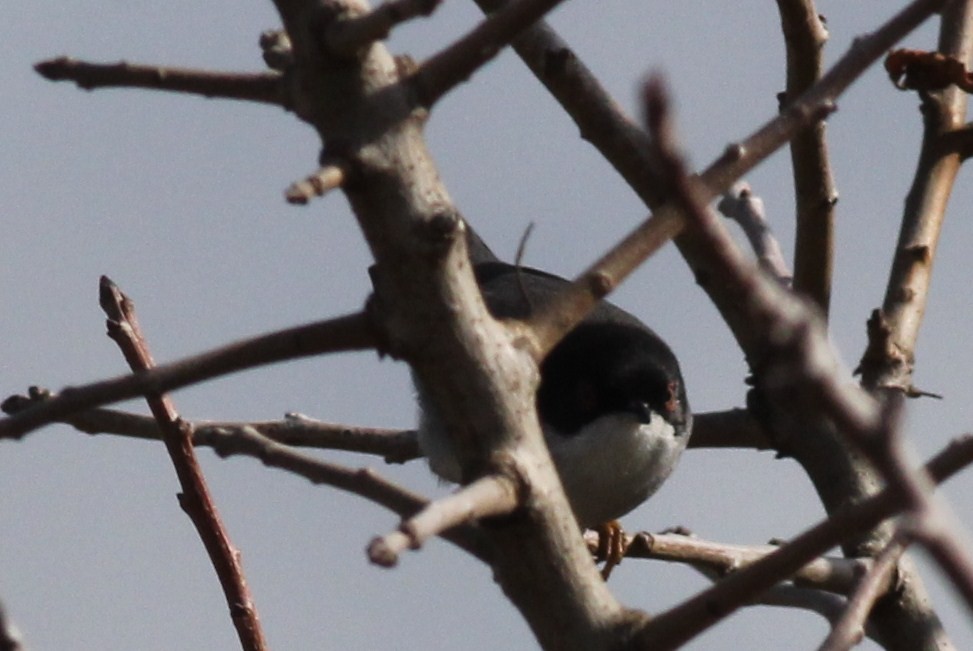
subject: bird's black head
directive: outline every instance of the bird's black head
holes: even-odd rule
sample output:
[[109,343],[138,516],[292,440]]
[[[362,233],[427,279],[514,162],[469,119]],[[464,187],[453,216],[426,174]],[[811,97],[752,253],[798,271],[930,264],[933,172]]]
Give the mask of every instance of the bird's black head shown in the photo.
[[610,413],[631,413],[643,423],[648,423],[652,412],[657,413],[676,426],[677,431],[682,431],[690,413],[677,361],[668,346],[649,329],[639,324],[611,322],[583,322],[563,339],[551,352],[541,365],[542,379],[537,395],[537,407],[541,420],[565,435],[573,434],[595,419]]

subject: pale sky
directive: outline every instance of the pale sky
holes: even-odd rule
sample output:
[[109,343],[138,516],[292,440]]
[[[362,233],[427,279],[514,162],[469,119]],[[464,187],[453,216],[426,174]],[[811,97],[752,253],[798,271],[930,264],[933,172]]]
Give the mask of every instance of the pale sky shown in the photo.
[[[86,91],[40,79],[31,64],[60,53],[97,61],[130,61],[248,71],[261,69],[258,33],[278,24],[270,2],[142,3],[66,0],[57,4],[5,0],[0,8],[1,155],[0,198],[5,220],[0,250],[0,398],[36,383],[54,389],[123,373],[124,361],[106,336],[97,300],[98,276],[107,273],[133,298],[157,361],[169,361],[235,339],[359,309],[368,293],[368,252],[340,193],[299,209],[284,204],[283,188],[315,168],[319,145],[313,130],[277,108],[141,91]],[[162,444],[83,435],[59,425],[0,446],[0,598],[34,650],[233,649],[238,645],[217,582],[192,527],[176,504],[177,483]],[[480,563],[440,541],[405,556],[393,571],[369,566],[363,550],[372,537],[396,527],[396,517],[373,504],[240,459],[220,460],[204,449],[200,455],[231,537],[239,548],[267,636],[274,649],[535,648],[531,633]],[[535,222],[525,263],[568,276],[582,269],[647,212],[515,57],[508,51],[434,109],[428,128],[430,147],[455,203],[500,255],[510,258],[525,227]],[[666,73],[674,92],[680,133],[693,163],[700,167],[772,116],[784,81],[783,44],[774,2],[582,2],[574,0],[552,15],[552,23],[631,114],[638,82],[652,69]],[[832,335],[847,365],[855,366],[865,343],[865,319],[881,303],[901,208],[915,164],[920,128],[917,97],[895,90],[876,67],[841,99],[828,130],[840,197]],[[622,522],[633,530],[686,526],[705,539],[747,544],[792,536],[822,517],[822,509],[797,463],[750,451],[689,451],[669,484]],[[271,419],[290,411],[350,424],[411,428],[416,411],[405,366],[362,354],[321,358],[256,370],[174,393],[176,405],[186,418]],[[917,386],[946,398],[911,403],[908,431],[923,459],[969,428],[973,394],[968,250],[973,248],[970,177],[964,172],[952,200],[918,352]],[[742,352],[672,246],[647,263],[613,298],[664,336],[680,358],[696,412],[741,406],[745,393]],[[751,607],[687,646],[693,650],[815,648],[827,630],[823,619],[806,612]],[[630,559],[615,571],[610,584],[623,603],[652,611],[673,605],[707,583],[688,567]],[[389,47],[421,59],[452,41],[481,17],[471,1],[448,0],[432,18],[398,31]],[[780,152],[748,177],[791,258],[793,214],[789,156]],[[903,2],[819,2],[831,31],[828,61],[842,54],[855,36],[873,28]],[[370,467],[432,496],[444,492],[421,462],[388,468],[378,459],[328,452],[325,458]],[[924,573],[956,646],[973,646],[971,621],[934,569]],[[959,516],[973,524],[973,472],[944,488]],[[934,47],[935,31],[927,26],[906,42],[915,47]]]

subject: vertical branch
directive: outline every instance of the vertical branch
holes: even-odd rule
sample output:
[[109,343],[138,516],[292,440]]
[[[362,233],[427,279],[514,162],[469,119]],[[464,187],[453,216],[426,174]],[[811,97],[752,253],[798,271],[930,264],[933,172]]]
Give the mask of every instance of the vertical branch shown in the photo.
[[[946,206],[962,161],[962,154],[946,144],[949,136],[963,128],[968,102],[967,93],[954,86],[949,86],[944,91],[923,93],[924,134],[914,181],[906,199],[900,232],[880,317],[889,336],[887,345],[876,351],[872,340],[862,360],[863,384],[870,389],[889,388],[913,395],[912,378],[915,360],[915,347],[925,310],[934,259]],[[943,10],[938,48],[940,53],[969,64],[973,50],[973,0],[954,0]]]
[[[253,603],[240,563],[239,553],[232,544],[211,498],[193,449],[192,427],[180,419],[170,399],[164,394],[151,394],[146,396],[147,402],[162,431],[163,440],[172,460],[182,491],[179,495],[179,503],[193,523],[207,551],[218,576],[230,609],[230,613],[244,651],[261,651],[267,648],[256,609]],[[152,368],[154,363],[136,320],[133,303],[111,280],[102,276],[100,288],[100,303],[107,316],[108,335],[117,343],[132,370],[137,373]]]
[[[829,311],[834,257],[834,212],[837,196],[828,156],[825,121],[818,121],[791,140],[790,148],[795,188],[797,218],[793,287],[817,304],[826,320]],[[828,34],[812,0],[777,0],[786,45],[787,65],[786,91],[780,95],[781,106],[785,107],[809,88],[820,78],[823,70],[822,53]]]

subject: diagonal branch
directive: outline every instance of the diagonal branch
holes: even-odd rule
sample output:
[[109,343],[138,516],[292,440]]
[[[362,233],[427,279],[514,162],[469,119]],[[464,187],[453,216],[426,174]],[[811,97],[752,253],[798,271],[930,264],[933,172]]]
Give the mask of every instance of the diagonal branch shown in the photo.
[[[234,547],[220,518],[193,450],[191,428],[180,419],[170,398],[162,393],[146,394],[146,400],[162,432],[162,436],[180,484],[179,504],[194,525],[220,581],[236,630],[244,651],[259,651],[267,649],[258,614],[245,579],[238,550]],[[154,364],[136,317],[132,301],[107,277],[102,276],[100,286],[100,303],[107,316],[108,336],[116,342],[134,372],[149,370]]]
[[[708,202],[807,126],[818,122],[835,109],[834,100],[893,44],[939,7],[945,0],[917,0],[873,33],[858,40],[851,50],[817,83],[796,99],[780,114],[742,141],[728,148],[725,154],[699,176],[700,201]],[[679,212],[670,205],[662,205],[643,225],[575,280],[571,287],[539,310],[529,323],[535,331],[534,356],[539,359],[572,327],[582,319],[589,309],[669,237],[681,231],[683,220]],[[760,357],[767,340],[756,336],[749,320],[740,310],[739,298],[744,291],[742,286],[726,281],[712,265],[704,247],[695,235],[687,233],[678,237],[676,242],[693,271],[701,279],[721,278],[720,282],[700,282],[721,312],[752,364]],[[637,179],[627,179],[637,191],[647,182],[646,197],[656,196],[652,188],[662,187],[657,163],[647,151]]]
[[123,62],[112,64],[98,64],[81,61],[64,56],[36,63],[35,70],[50,81],[73,81],[81,88],[87,90],[110,87],[141,88],[193,94],[213,98],[243,100],[276,105],[288,109],[290,105],[283,76],[277,73],[235,73],[146,65],[140,65]]
[[[886,519],[894,515],[904,507],[897,491],[889,488],[857,504],[838,510],[827,519],[808,529],[783,545],[779,549],[744,569],[730,575],[720,582],[668,611],[658,614],[639,637],[651,649],[672,649],[730,614],[760,593],[785,578],[793,575],[809,562],[822,555],[848,537],[870,530]],[[938,484],[973,463],[973,435],[967,434],[953,442],[926,464],[925,469]]]
[[[772,393],[791,396],[790,408],[796,418],[814,419],[821,412],[831,419],[842,433],[867,453],[872,452],[885,433],[894,431],[895,423],[888,420],[884,411],[860,389],[839,380],[837,364],[822,325],[804,305],[754,269],[736,248],[719,221],[707,211],[699,181],[686,175],[682,160],[675,151],[673,129],[668,109],[668,100],[659,80],[650,80],[645,89],[646,120],[654,137],[661,169],[667,172],[675,206],[683,210],[694,227],[696,236],[708,250],[711,261],[725,281],[741,288],[740,300],[742,313],[752,325],[755,335],[767,341],[767,359],[759,369]],[[670,619],[652,637],[661,636],[665,645],[680,644],[699,632],[702,622],[696,613],[695,623]],[[718,610],[722,613],[742,604],[746,593],[741,593]],[[892,492],[911,507],[912,503],[896,486]],[[764,578],[771,581],[786,578],[787,574]],[[872,454],[876,461],[882,461],[881,456]]]
[[372,330],[369,317],[363,312],[278,331],[233,343],[220,348],[137,373],[80,386],[66,388],[57,396],[0,420],[0,438],[18,438],[46,424],[63,420],[70,414],[102,405],[148,394],[161,393],[245,369],[281,361],[321,354],[374,348],[377,342]]
[[817,651],[847,651],[860,642],[864,636],[868,616],[877,600],[887,594],[890,583],[894,585],[896,566],[906,547],[898,541],[893,541],[875,557],[875,563],[861,578],[857,587],[849,600],[844,612]]
[[424,62],[412,78],[419,104],[430,109],[447,92],[467,79],[474,71],[493,58],[518,35],[559,4],[563,0],[519,0],[508,4],[504,8],[489,16],[468,34]]

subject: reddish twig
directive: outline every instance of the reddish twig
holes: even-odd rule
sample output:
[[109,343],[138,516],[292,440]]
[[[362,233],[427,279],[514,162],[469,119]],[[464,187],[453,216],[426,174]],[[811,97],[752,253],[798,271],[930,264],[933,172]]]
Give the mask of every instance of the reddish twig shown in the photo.
[[49,423],[62,421],[69,415],[95,407],[148,394],[157,394],[256,366],[324,353],[368,349],[377,345],[369,318],[362,312],[274,332],[242,341],[141,372],[76,387],[66,387],[57,396],[0,420],[0,438],[18,438]]
[[[146,400],[162,432],[162,437],[176,472],[181,488],[179,499],[180,506],[192,521],[204,545],[222,586],[232,619],[243,648],[247,651],[261,651],[267,648],[257,611],[249,591],[240,562],[239,552],[233,545],[215,507],[193,449],[191,428],[180,419],[171,400],[163,393],[146,394]],[[107,277],[101,276],[100,303],[108,318],[107,322],[108,334],[118,345],[132,370],[138,372],[149,370],[154,364],[136,318],[132,301]]]
[[194,94],[212,98],[243,100],[277,105],[287,109],[289,105],[282,75],[275,73],[233,73],[125,63],[99,64],[80,61],[63,56],[37,63],[34,70],[51,81],[72,81],[85,90],[112,87],[141,88]]

